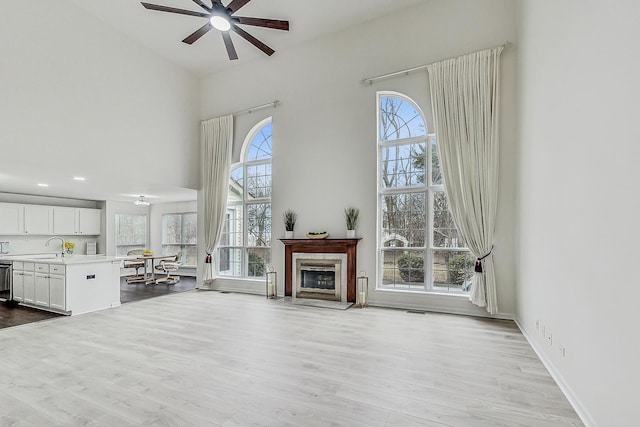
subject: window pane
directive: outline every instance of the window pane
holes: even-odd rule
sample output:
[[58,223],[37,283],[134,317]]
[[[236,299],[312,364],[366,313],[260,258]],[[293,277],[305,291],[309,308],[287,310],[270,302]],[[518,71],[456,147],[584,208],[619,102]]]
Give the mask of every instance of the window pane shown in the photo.
[[187,246],[183,246],[182,248],[183,254],[183,265],[188,266],[196,266],[197,264],[197,246],[195,245],[191,245]]
[[442,176],[442,172],[440,167],[440,163],[439,154],[436,138],[434,137],[431,138],[432,162],[432,183],[435,185],[443,185]]
[[247,216],[248,238],[247,246],[271,246],[271,203],[260,203],[258,204],[247,204]]
[[186,213],[182,214],[182,244],[197,244],[197,213]]
[[462,248],[466,247],[466,243],[454,224],[452,217],[450,213],[447,198],[445,192],[434,192],[434,218],[433,243],[435,247],[447,247]]
[[265,277],[265,273],[267,268],[271,261],[270,256],[270,249],[266,248],[253,248],[248,250],[248,277],[252,278]]
[[116,214],[115,219],[115,228],[116,234],[115,238],[116,244],[116,257],[122,257],[126,256],[129,250],[146,248],[146,227],[147,215]]
[[425,277],[424,270],[424,251],[412,251],[382,250],[382,288],[388,288],[408,290],[424,290],[425,285],[424,282]]
[[271,197],[271,163],[266,164],[261,164],[247,167],[247,191],[248,189],[247,199],[250,200],[258,198],[267,198]]
[[230,187],[228,197],[228,203],[241,203],[244,199],[244,186],[243,167],[237,167],[231,171],[230,176]]
[[175,255],[182,250],[180,245],[163,245],[162,252],[163,255]]
[[402,242],[401,246],[408,247],[425,247],[426,207],[426,199],[424,193],[411,193],[407,194],[385,195],[382,199],[382,228],[384,246],[398,246],[398,242]]
[[250,161],[268,159],[272,158],[272,124],[270,123],[261,128],[254,137],[249,148],[246,161]]
[[218,271],[220,275],[227,276],[240,277],[242,274],[242,250],[238,248],[219,248],[219,260]]
[[381,154],[382,158],[381,163],[381,171],[382,183],[384,188],[394,188],[425,185],[425,173],[426,147],[425,143],[417,143],[383,148]]
[[241,246],[243,241],[243,215],[242,217],[243,210],[242,205],[235,205],[231,206],[228,206],[220,242],[220,246]]
[[163,217],[163,230],[162,241],[163,245],[181,243],[181,233],[182,229],[181,225],[182,219],[182,214],[164,214]]
[[433,290],[439,291],[456,292],[465,293],[469,291],[469,288],[473,274],[475,259],[471,253],[467,251],[434,250],[433,255]]
[[381,142],[426,135],[426,126],[421,114],[412,103],[400,98],[384,96],[380,98],[379,124],[380,138]]

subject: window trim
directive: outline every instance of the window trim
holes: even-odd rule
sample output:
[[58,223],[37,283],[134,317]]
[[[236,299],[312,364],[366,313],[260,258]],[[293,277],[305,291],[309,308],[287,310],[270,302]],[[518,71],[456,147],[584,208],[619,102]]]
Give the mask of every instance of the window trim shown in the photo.
[[[161,246],[164,252],[165,246],[179,246],[181,251],[185,251],[185,247],[194,247],[197,251],[198,243],[184,243],[182,240],[182,236],[184,236],[184,215],[195,215],[196,221],[196,227],[197,225],[197,211],[186,211],[184,212],[166,212],[162,213],[161,217]],[[165,217],[171,215],[180,215],[181,219],[181,243],[165,243],[165,225],[164,221]],[[183,263],[181,267],[197,267],[197,252],[196,254],[196,264],[189,264]],[[186,257],[182,258],[186,260]],[[197,233],[196,238],[197,240]]]
[[[436,251],[465,252],[471,252],[467,247],[434,247],[434,228],[435,224],[434,197],[436,193],[445,191],[443,183],[433,184],[433,145],[435,141],[435,134],[428,132],[426,116],[420,106],[412,99],[403,93],[392,91],[377,91],[376,99],[377,177],[377,214],[376,269],[377,275],[376,290],[392,292],[431,293],[442,295],[469,295],[464,292],[452,292],[448,290],[434,289],[434,260]],[[384,203],[384,197],[392,195],[403,195],[405,194],[424,194],[425,200],[425,237],[423,246],[399,247],[386,247],[383,233]],[[423,184],[399,187],[385,188],[382,176],[383,150],[390,147],[406,146],[425,143],[425,179]],[[384,141],[381,140],[381,100],[385,97],[394,97],[410,104],[420,114],[425,126],[425,135]],[[424,252],[423,274],[425,279],[421,288],[407,289],[387,287],[383,285],[384,273],[384,252]]]
[[[247,206],[259,204],[269,204],[272,209],[272,195],[273,184],[271,181],[271,190],[269,197],[259,197],[248,200],[248,193],[245,188],[248,182],[248,168],[259,165],[272,165],[273,153],[270,158],[266,159],[252,160],[247,160],[252,143],[255,138],[264,127],[273,123],[272,117],[267,117],[254,125],[247,133],[244,139],[240,156],[240,161],[232,164],[230,168],[230,176],[233,171],[239,168],[242,168],[243,189],[242,202],[236,202],[232,205],[242,207],[242,245],[219,245],[217,249],[218,255],[215,267],[217,273],[220,278],[238,280],[265,280],[260,277],[249,276],[249,251],[253,249],[268,249],[271,257],[273,243],[271,234],[271,246],[248,246],[248,239],[249,234],[248,225],[248,210]],[[219,254],[221,248],[227,248],[231,250],[240,250],[242,262],[239,276],[221,274],[219,268],[220,258]],[[273,213],[271,210],[271,222],[273,218]]]

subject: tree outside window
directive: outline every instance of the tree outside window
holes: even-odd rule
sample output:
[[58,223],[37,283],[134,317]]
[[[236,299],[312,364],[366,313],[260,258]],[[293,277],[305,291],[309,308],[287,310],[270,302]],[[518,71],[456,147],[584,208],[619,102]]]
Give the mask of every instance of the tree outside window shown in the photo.
[[378,96],[379,222],[380,243],[379,254],[380,288],[417,291],[464,292],[472,273],[473,258],[451,218],[442,180],[435,135],[428,133],[424,115],[418,106],[409,98],[399,93],[381,92]]
[[232,167],[230,175],[230,184],[226,215],[218,251],[218,273],[223,276],[243,278],[260,278],[265,276],[266,267],[271,261],[271,237],[272,147],[271,143],[272,133],[271,118],[257,124],[248,134],[243,147],[242,162]]
[[172,255],[181,253],[182,257],[182,264],[186,266],[195,266],[197,261],[197,215],[194,211],[187,213],[180,213],[164,214],[162,218],[162,239],[163,255]]
[[135,249],[145,249],[147,245],[147,216],[139,214],[115,214],[115,227],[116,257],[123,257],[127,256],[127,251]]

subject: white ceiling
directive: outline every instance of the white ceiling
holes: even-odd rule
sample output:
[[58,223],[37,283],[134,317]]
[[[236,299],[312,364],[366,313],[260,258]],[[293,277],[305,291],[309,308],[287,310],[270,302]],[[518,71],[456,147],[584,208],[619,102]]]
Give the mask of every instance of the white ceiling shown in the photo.
[[[204,18],[147,10],[136,0],[71,0],[77,5],[127,36],[145,46],[174,63],[200,76],[206,76],[235,65],[245,64],[250,61],[260,61],[269,60],[266,55],[233,32],[231,36],[239,57],[236,61],[229,61],[221,36],[217,30],[212,30],[191,46],[180,41],[207,22]],[[235,14],[243,16],[286,20],[290,21],[290,32],[243,25],[244,29],[274,49],[277,55],[279,51],[349,28],[380,17],[399,9],[426,1],[426,0],[252,0]],[[201,8],[191,0],[144,0],[149,3],[202,12]],[[225,0],[224,5],[231,1]]]
[[[271,58],[232,32],[232,38],[239,57],[236,61],[229,61],[221,36],[216,30],[212,30],[191,46],[180,41],[204,24],[205,19],[144,9],[138,0],[71,0],[75,5],[101,20],[130,39],[199,77],[210,75],[225,69],[251,62],[254,67]],[[246,26],[242,27],[278,52],[356,26],[425,0],[254,0],[239,10],[236,15],[286,20],[290,21],[290,32]],[[165,185],[139,182],[119,182],[116,174],[107,180],[92,179],[90,171],[70,171],[65,167],[43,169],[35,165],[22,164],[18,165],[4,165],[0,175],[0,192],[5,192],[93,200],[134,201],[138,195],[146,195],[151,202],[171,202],[195,200],[197,191],[183,188],[170,188]],[[191,0],[145,0],[150,3],[197,11],[203,10]],[[86,181],[73,181],[73,175],[88,175]],[[48,184],[48,187],[37,187],[40,182]]]

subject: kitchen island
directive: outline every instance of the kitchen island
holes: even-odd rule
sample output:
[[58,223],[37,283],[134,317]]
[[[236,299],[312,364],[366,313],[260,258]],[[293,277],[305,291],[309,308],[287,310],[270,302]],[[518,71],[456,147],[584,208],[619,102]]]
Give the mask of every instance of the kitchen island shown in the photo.
[[69,255],[65,257],[55,256],[44,257],[32,256],[21,256],[13,257],[12,290],[13,300],[27,306],[56,312],[68,315],[75,315],[120,306],[120,259],[99,255]]

